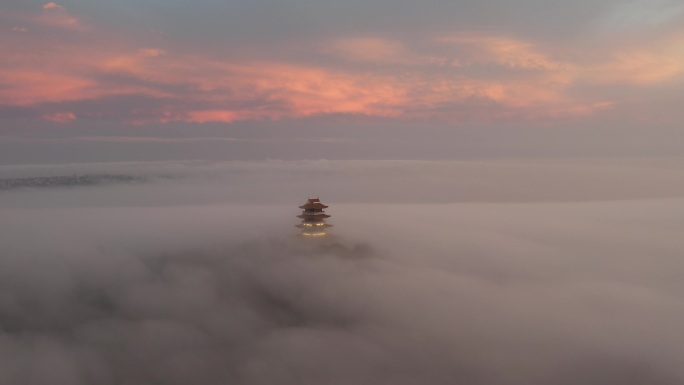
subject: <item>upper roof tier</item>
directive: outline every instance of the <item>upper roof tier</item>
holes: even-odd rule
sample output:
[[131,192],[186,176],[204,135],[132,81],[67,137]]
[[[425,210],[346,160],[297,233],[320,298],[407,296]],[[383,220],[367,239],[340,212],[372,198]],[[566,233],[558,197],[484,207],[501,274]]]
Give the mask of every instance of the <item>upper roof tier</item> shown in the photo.
[[328,206],[321,203],[319,198],[308,198],[308,199],[307,203],[301,206],[299,206],[299,208],[304,209],[323,209],[328,208]]

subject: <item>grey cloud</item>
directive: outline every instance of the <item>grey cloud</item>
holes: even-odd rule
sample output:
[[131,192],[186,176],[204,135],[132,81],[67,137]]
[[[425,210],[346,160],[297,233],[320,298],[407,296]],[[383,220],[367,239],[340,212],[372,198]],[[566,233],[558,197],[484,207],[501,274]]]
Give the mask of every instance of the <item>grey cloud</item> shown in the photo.
[[131,15],[131,4],[104,2],[79,6],[85,12],[102,17],[113,17],[106,12],[112,12],[122,21],[144,23],[155,29],[164,31],[165,35],[192,41],[243,41],[268,43],[275,37],[284,38],[309,38],[313,35],[324,36],[354,35],[359,33],[379,35],[386,34],[402,34],[410,31],[411,35],[456,29],[471,29],[506,30],[515,33],[536,36],[541,31],[547,36],[570,36],[617,11],[624,2],[614,1],[580,1],[576,2],[544,1],[445,1],[437,0],[419,3],[404,1],[400,2],[383,0],[338,2],[299,0],[286,2],[269,1],[254,1],[202,2],[191,7],[182,3],[152,2],[142,5],[136,4],[138,14]]
[[[283,102],[268,100],[267,95],[258,95],[248,101],[237,97],[231,101],[229,96],[222,102],[210,102],[204,99],[211,97],[210,93],[198,91],[189,86],[185,87],[175,86],[177,90],[184,89],[188,92],[177,95],[186,95],[187,99],[176,97],[153,97],[142,94],[128,94],[124,96],[111,96],[75,101],[42,103],[30,106],[8,106],[0,107],[0,114],[8,121],[16,120],[39,119],[56,113],[69,112],[74,114],[75,118],[90,123],[97,121],[116,121],[130,124],[136,122],[153,122],[162,120],[179,121],[189,120],[188,113],[197,110],[225,109],[230,110],[247,110],[268,107],[271,111],[278,112],[288,111],[288,106]],[[150,91],[165,91],[166,86],[148,82],[140,81],[139,86],[147,86]],[[110,84],[114,89],[118,85]]]

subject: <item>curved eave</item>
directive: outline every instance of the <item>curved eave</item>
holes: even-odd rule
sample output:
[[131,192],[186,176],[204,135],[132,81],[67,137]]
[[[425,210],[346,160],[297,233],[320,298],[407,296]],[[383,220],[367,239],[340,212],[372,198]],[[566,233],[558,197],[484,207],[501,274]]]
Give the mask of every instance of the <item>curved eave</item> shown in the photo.
[[304,209],[324,209],[329,207],[329,206],[319,203],[313,203],[315,204],[308,203],[307,204],[300,206],[299,207],[299,208]]
[[297,217],[303,219],[322,219],[331,217],[330,215],[324,214],[312,214],[314,215],[308,214],[302,214],[297,216]]

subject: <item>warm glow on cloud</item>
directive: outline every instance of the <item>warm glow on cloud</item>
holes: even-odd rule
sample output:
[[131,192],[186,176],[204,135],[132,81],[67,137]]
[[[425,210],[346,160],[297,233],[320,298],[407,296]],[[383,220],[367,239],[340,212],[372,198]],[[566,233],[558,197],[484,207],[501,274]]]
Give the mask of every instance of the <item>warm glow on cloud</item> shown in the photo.
[[684,73],[684,43],[679,48],[675,47],[658,51],[642,49],[632,50],[615,53],[610,62],[599,65],[587,72],[587,76],[594,82],[601,84],[623,84],[628,83],[644,86],[653,85],[666,82]]
[[[199,123],[291,118],[344,114],[401,119],[424,119],[450,122],[508,120],[531,122],[560,118],[585,117],[620,105],[620,100],[582,91],[582,87],[651,87],[676,79],[684,70],[684,39],[671,39],[651,46],[627,41],[611,44],[609,50],[582,50],[581,45],[563,49],[508,35],[460,32],[407,41],[374,36],[335,37],[303,42],[299,49],[326,60],[281,56],[252,58],[248,55],[231,57],[197,48],[170,45],[161,39],[139,41],[125,34],[89,33],[70,39],[47,38],[32,29],[34,25],[60,30],[66,36],[87,29],[79,17],[71,15],[62,5],[49,1],[35,15],[11,16],[29,27],[13,27],[11,32],[0,36],[0,46],[7,54],[0,58],[0,106],[31,109],[37,118],[64,123],[79,117],[106,118],[137,124],[182,121]],[[67,112],[53,113],[60,103],[69,103]]]
[[164,50],[156,48],[143,48],[145,49],[140,49],[139,48],[138,53],[145,57],[155,57],[163,55],[166,53]]
[[6,86],[0,92],[0,104],[11,106],[21,106],[64,101],[79,100],[87,98],[93,94],[91,88],[96,86],[96,81],[87,78],[60,73],[41,72],[37,69],[16,69],[12,71],[6,71],[0,72],[0,82]]
[[253,85],[259,87],[261,93],[268,93],[283,101],[290,106],[295,116],[306,116],[330,113],[344,113],[386,116],[395,114],[392,110],[394,106],[401,105],[407,101],[402,94],[406,91],[399,86],[392,84],[391,79],[375,75],[364,75],[352,74],[324,69],[289,65],[278,65],[266,64],[253,67],[246,67],[242,72],[253,72],[248,76],[255,81]]
[[506,67],[524,69],[551,70],[572,70],[574,65],[550,59],[547,55],[537,49],[529,42],[504,36],[462,34],[442,37],[435,40],[439,43],[460,46],[467,55],[466,61],[473,63],[493,63]]
[[43,9],[48,10],[64,10],[64,7],[53,2],[49,2],[43,5]]
[[219,110],[209,110],[207,111],[192,111],[188,113],[187,117],[184,118],[184,120],[200,123],[211,122],[230,122],[238,120],[238,115],[235,111]]
[[50,2],[43,5],[43,13],[40,15],[35,17],[34,20],[39,23],[44,25],[72,30],[82,32],[88,29],[80,19],[72,15],[62,6],[53,2]]

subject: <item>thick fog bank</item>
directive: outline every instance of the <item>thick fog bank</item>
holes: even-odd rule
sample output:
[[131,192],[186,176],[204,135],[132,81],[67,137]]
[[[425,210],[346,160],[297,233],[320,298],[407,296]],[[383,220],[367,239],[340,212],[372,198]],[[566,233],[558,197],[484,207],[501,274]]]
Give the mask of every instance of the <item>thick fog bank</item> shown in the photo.
[[[527,384],[666,385],[684,383],[684,285],[679,274],[684,269],[683,198],[584,202],[405,204],[381,203],[354,198],[344,203],[322,197],[330,206],[333,238],[311,242],[294,236],[297,208],[307,193],[287,205],[242,203],[268,190],[278,190],[285,182],[263,179],[251,186],[228,187],[231,178],[213,179],[205,173],[133,186],[107,186],[4,193],[0,198],[0,384],[136,384]],[[234,193],[219,204],[191,191],[212,190],[217,184]],[[429,188],[450,187],[446,174],[432,180]],[[360,183],[374,183],[350,169]],[[385,190],[390,203],[402,195]],[[185,192],[182,206],[172,205]],[[290,175],[275,169],[269,175]],[[193,190],[184,190],[192,180]]]

